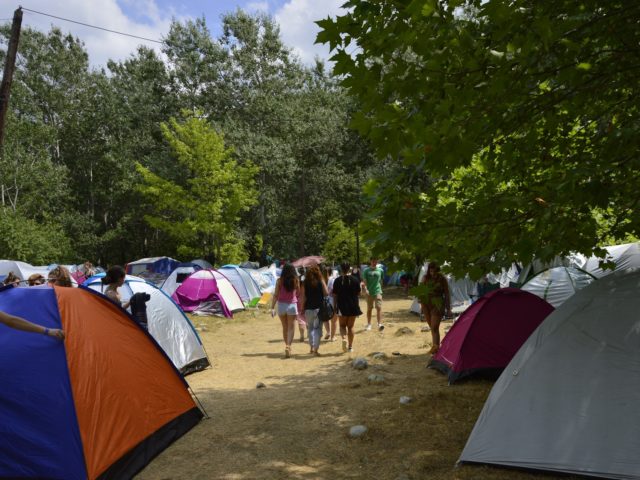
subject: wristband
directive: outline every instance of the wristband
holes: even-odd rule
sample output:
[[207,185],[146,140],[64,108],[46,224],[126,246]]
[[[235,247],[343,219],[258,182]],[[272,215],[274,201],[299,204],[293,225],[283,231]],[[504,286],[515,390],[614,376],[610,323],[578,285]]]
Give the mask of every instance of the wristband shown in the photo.
[[49,334],[49,329],[47,328],[45,328],[43,332],[43,334],[48,336]]

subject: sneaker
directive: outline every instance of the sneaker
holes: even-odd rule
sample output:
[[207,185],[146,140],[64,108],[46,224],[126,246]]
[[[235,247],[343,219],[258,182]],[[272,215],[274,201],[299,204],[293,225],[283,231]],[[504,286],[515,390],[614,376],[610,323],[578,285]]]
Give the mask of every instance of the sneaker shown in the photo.
[[342,342],[342,348],[343,352],[347,352],[348,348],[347,340],[345,339],[343,339]]
[[353,353],[354,352],[353,347],[348,347],[348,351],[349,353]]
[[384,329],[386,327],[382,324],[378,324],[378,329],[381,333]]
[[371,328],[371,324],[367,324],[365,328],[365,331],[370,331],[372,327]]

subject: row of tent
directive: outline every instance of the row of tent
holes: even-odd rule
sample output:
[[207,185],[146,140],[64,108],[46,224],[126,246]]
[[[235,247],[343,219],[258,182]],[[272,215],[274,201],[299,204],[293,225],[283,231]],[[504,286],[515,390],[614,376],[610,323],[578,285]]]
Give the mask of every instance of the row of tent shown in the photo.
[[[148,281],[134,275],[127,275],[124,284],[120,289],[121,297],[125,303],[137,292],[149,293],[150,299],[147,303],[148,328],[150,333],[180,372],[185,375],[208,367],[210,362],[195,328],[184,312],[192,312],[198,314],[219,314],[231,317],[233,312],[242,310],[260,297],[260,287],[244,269],[234,266],[225,266],[219,271],[212,269],[197,270],[194,266],[176,268],[172,274],[183,269],[189,269],[188,277],[180,282],[179,287],[170,293]],[[46,275],[46,270],[22,262],[0,261],[0,272],[13,271],[24,280],[33,273],[40,273]],[[84,281],[82,286],[101,293],[105,288],[101,280],[105,274],[100,273]],[[274,284],[277,273],[274,266],[266,270],[269,277],[273,278],[265,288],[265,292]],[[159,265],[167,265],[164,260]],[[262,279],[267,275],[261,275]],[[175,279],[174,284],[179,282]]]
[[[594,282],[595,277],[573,267],[554,267],[534,275],[521,289],[507,287],[489,291],[465,309],[454,323],[445,337],[439,350],[432,358],[429,366],[442,371],[447,374],[450,383],[475,372],[499,374],[531,334],[545,319],[554,310],[578,292]],[[623,260],[616,263],[616,272],[624,272],[633,268],[633,259],[639,259],[640,255],[626,255]],[[617,250],[627,252],[638,252],[636,244],[636,249],[625,246]],[[599,272],[601,280],[611,273],[611,269]],[[452,298],[457,294],[452,290]]]
[[[586,258],[580,255],[558,258],[552,263],[535,262],[523,268],[514,265],[498,274],[488,274],[482,282],[473,282],[468,278],[458,279],[451,276],[447,276],[452,305],[469,305],[486,293],[499,288],[517,287],[530,292],[549,302],[553,307],[558,307],[576,292],[596,280],[604,277],[616,271],[640,267],[640,243],[634,243],[605,247],[607,252],[606,261],[616,267],[604,269],[600,266],[600,259],[596,257]],[[415,298],[410,308],[413,313],[420,313],[420,304]],[[418,279],[420,281],[426,273],[426,265],[421,268]]]
[[[127,263],[126,270],[128,274],[139,276],[155,284],[172,297],[187,311],[201,314],[214,312],[229,316],[231,312],[239,310],[237,303],[238,295],[244,307],[251,307],[256,305],[264,293],[273,293],[278,274],[275,265],[259,269],[242,267],[242,265],[225,265],[217,269],[204,260],[195,260],[183,263],[169,257],[150,257]],[[208,271],[197,275],[184,285],[185,281],[199,271]],[[235,293],[227,287],[230,282]]]
[[[555,308],[539,294],[516,288],[501,288],[486,293],[463,312],[445,336],[439,350],[431,359],[428,366],[444,372],[451,384],[471,374],[489,374],[494,378],[499,377],[493,388],[459,459],[463,463],[479,463],[613,479],[640,479],[640,461],[637,455],[638,402],[640,398],[640,323],[640,267],[634,265],[634,255],[613,259],[617,269],[596,272],[587,284],[575,290]],[[631,252],[638,248],[630,245],[615,250]]]

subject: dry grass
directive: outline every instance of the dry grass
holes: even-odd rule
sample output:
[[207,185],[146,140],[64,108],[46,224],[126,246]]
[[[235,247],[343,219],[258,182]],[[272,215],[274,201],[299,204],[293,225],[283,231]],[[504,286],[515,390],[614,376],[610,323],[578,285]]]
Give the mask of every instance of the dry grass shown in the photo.
[[[214,364],[213,368],[187,378],[211,418],[202,422],[153,461],[137,478],[142,479],[217,479],[238,480],[281,479],[445,479],[450,480],[547,479],[560,478],[549,475],[479,466],[454,466],[492,385],[485,380],[470,380],[450,387],[442,374],[426,368],[429,334],[421,332],[419,319],[408,312],[410,302],[397,288],[385,291],[385,333],[363,332],[364,316],[358,320],[354,355],[342,354],[339,342],[322,344],[320,358],[309,356],[307,344],[296,343],[293,358],[285,361],[279,321],[264,311],[245,311],[232,320],[197,317],[194,324],[207,326],[201,337]],[[368,370],[358,371],[351,368],[350,361],[354,356],[366,356],[370,362]],[[370,429],[362,439],[350,439],[348,429],[357,424],[364,424]],[[372,372],[386,376],[384,385],[370,385],[367,378]],[[405,394],[414,400],[410,405],[399,404],[399,398]],[[387,359],[373,360],[369,354],[384,351]],[[259,380],[268,385],[264,390],[254,388]],[[414,333],[396,334],[404,326]]]

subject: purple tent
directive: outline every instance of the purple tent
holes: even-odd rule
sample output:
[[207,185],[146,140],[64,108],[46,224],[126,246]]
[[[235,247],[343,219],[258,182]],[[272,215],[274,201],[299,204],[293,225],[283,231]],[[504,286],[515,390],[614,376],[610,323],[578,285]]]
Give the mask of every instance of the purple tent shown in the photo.
[[234,287],[224,275],[213,269],[206,269],[195,272],[185,279],[172,295],[175,302],[186,312],[191,312],[203,314],[219,313],[231,319],[233,311],[243,310],[244,306],[240,297]]
[[450,384],[463,377],[479,371],[496,375],[500,373],[535,329],[554,309],[551,305],[534,294],[514,288],[504,288],[487,293],[464,311],[444,338],[439,350],[432,358],[428,366],[439,370],[447,374]]

